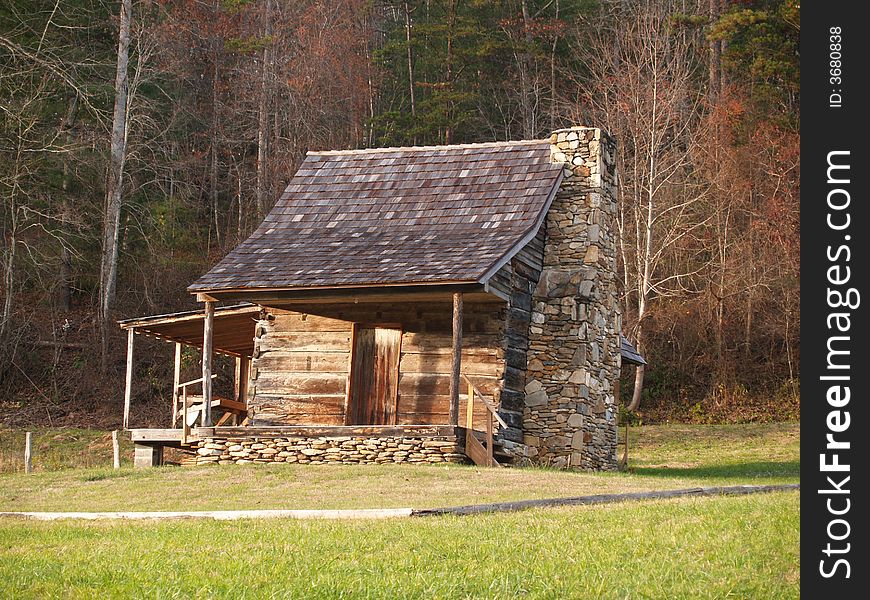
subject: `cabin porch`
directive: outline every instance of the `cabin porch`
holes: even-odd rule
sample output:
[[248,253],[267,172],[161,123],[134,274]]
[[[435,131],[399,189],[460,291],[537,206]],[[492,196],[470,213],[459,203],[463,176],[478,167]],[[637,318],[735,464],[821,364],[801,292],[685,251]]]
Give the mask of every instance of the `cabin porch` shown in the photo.
[[[131,428],[131,435],[136,447],[136,466],[162,465],[164,446],[186,449],[192,456],[185,464],[268,462],[324,463],[393,462],[473,462],[498,466],[497,428],[507,426],[496,410],[503,366],[499,357],[501,313],[491,298],[468,305],[463,319],[461,293],[410,303],[347,302],[229,306],[189,312],[130,320],[120,323],[128,332],[128,385],[125,395],[125,426],[129,428],[129,410],[134,334],[148,335],[176,343],[176,364],[169,428]],[[235,357],[236,364],[232,396],[214,393],[211,353]],[[183,345],[204,348],[202,378],[181,382],[179,359]]]

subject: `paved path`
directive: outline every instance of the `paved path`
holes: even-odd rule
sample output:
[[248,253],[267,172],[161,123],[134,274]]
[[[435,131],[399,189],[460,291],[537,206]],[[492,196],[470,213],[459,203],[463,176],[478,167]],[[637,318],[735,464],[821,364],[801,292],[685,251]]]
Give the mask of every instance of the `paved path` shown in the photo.
[[702,487],[671,490],[595,495],[519,501],[428,509],[398,508],[388,509],[306,510],[257,510],[138,512],[0,512],[0,517],[47,521],[64,520],[110,520],[202,519],[223,520],[254,519],[382,519],[450,515],[468,515],[495,512],[509,512],[534,508],[603,504],[632,501],[720,495],[740,495],[769,492],[800,490],[800,484],[784,484],[780,485],[751,485],[720,487]]

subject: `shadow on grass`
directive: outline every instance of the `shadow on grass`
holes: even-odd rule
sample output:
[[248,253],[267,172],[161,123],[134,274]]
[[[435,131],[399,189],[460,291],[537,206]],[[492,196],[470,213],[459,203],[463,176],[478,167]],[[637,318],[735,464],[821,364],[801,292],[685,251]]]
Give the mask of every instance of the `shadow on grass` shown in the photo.
[[630,469],[632,473],[645,476],[669,478],[674,477],[722,479],[733,478],[794,478],[800,476],[800,461],[784,461],[770,462],[754,462],[706,465],[691,467],[634,467]]

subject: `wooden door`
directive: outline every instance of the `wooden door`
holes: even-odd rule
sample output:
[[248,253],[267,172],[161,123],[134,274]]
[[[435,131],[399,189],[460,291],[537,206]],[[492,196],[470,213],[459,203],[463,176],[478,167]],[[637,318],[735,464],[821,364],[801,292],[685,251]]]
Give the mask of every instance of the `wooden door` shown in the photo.
[[399,328],[355,325],[347,425],[387,425],[396,423],[396,408],[402,331]]

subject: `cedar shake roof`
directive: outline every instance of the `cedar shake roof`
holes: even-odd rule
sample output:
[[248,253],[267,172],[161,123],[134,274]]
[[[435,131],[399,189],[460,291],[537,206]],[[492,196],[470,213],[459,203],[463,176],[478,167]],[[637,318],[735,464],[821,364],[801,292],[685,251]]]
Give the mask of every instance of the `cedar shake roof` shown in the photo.
[[535,234],[562,179],[562,166],[551,162],[549,140],[462,145],[321,152],[309,152],[279,200],[257,230],[187,289],[191,292],[380,285],[483,282]]

